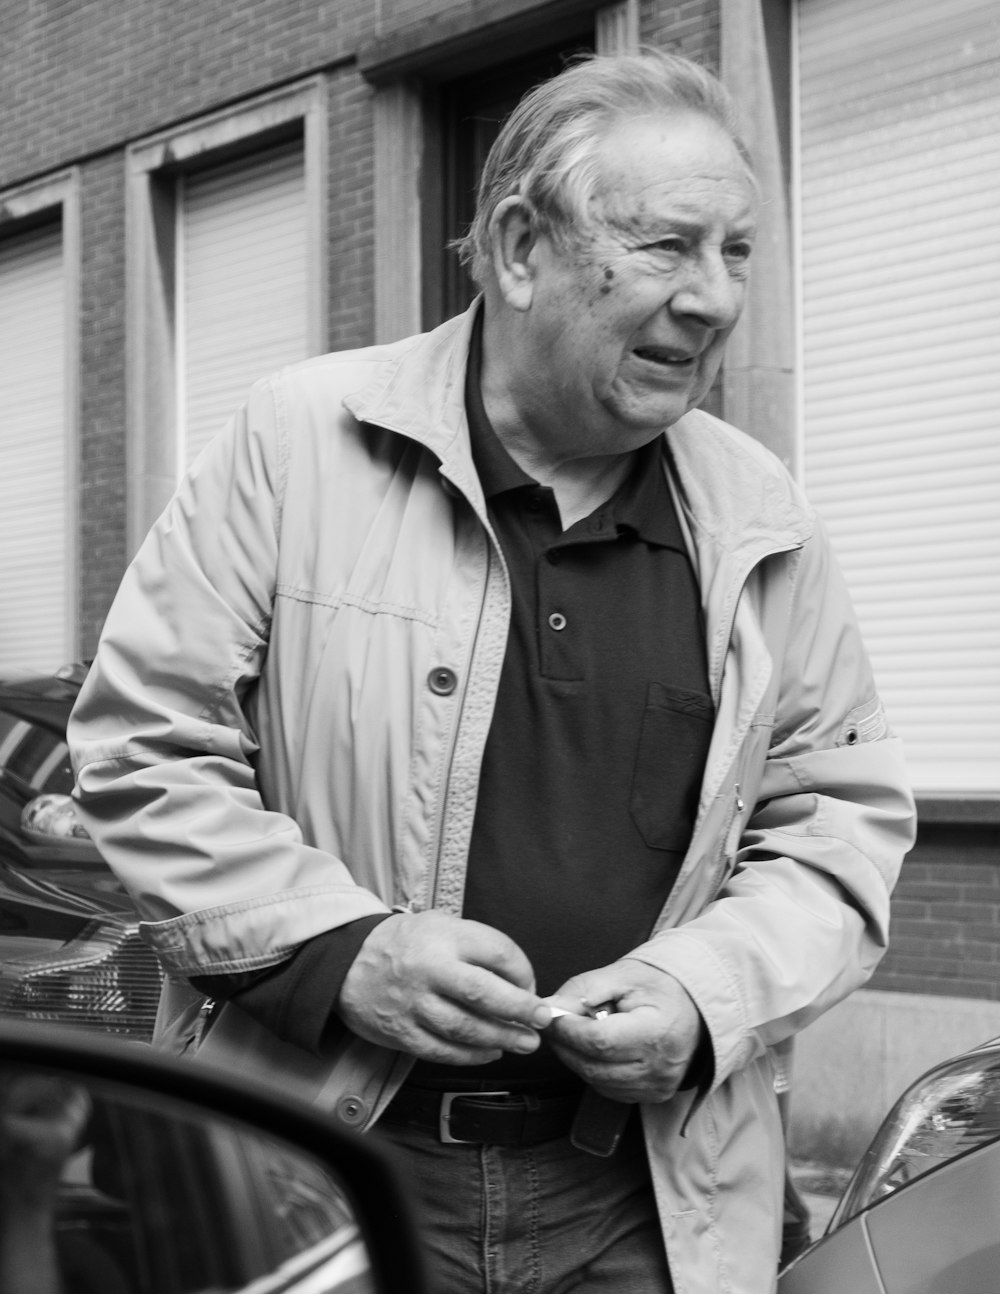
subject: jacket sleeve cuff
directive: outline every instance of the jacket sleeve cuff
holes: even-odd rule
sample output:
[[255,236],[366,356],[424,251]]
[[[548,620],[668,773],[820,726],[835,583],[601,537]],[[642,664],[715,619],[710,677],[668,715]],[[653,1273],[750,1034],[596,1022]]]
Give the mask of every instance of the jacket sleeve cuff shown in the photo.
[[715,1068],[714,1051],[709,1032],[703,1021],[701,1036],[678,1090],[683,1091],[695,1088],[699,1097],[706,1094],[712,1089]]
[[384,913],[364,917],[316,936],[302,944],[290,958],[276,966],[254,971],[190,977],[190,984],[208,996],[232,1002],[279,1037],[314,1054],[319,1054],[347,1028],[334,1013],[343,981],[363,943],[373,928],[391,914]]

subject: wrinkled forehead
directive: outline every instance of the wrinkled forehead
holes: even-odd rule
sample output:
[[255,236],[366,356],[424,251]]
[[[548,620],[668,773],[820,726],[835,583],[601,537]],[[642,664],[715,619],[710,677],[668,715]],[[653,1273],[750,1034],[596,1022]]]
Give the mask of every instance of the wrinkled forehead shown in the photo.
[[739,223],[753,222],[760,199],[756,179],[743,151],[724,126],[708,115],[688,111],[668,116],[652,116],[615,123],[596,147],[587,205],[587,216],[600,223],[644,225],[668,212],[695,217],[719,217]]

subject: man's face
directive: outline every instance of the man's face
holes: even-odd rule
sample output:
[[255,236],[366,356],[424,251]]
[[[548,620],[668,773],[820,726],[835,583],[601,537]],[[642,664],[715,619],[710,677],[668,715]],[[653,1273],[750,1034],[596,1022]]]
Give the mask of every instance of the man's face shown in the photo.
[[594,227],[583,251],[564,251],[544,235],[535,243],[532,300],[523,320],[534,379],[535,413],[549,438],[575,440],[575,447],[548,442],[557,457],[622,452],[643,444],[702,400],[718,370],[724,347],[743,307],[757,201],[745,164],[727,134],[708,118],[691,114],[626,122],[605,139],[602,149],[604,182],[594,210]]

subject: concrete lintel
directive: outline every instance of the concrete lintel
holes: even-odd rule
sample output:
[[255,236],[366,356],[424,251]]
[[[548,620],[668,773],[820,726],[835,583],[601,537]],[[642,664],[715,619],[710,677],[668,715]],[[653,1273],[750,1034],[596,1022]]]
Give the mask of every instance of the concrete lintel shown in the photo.
[[411,21],[361,44],[358,51],[358,69],[366,79],[377,84],[410,75],[448,75],[459,62],[466,71],[468,58],[478,56],[484,64],[502,61],[505,41],[510,43],[512,55],[518,52],[519,41],[525,32],[544,33],[549,26],[553,43],[565,33],[585,25],[599,5],[578,0],[553,0],[540,4],[535,0],[469,0],[461,9],[438,15],[422,15],[419,22]]

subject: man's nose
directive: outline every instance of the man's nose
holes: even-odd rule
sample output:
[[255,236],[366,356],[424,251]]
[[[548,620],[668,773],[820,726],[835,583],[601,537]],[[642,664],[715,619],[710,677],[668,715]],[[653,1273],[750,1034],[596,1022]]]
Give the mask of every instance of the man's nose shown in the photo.
[[746,286],[744,281],[733,276],[721,253],[707,251],[687,263],[683,280],[677,286],[671,298],[671,307],[674,313],[696,317],[712,329],[723,329],[735,323],[743,307]]

